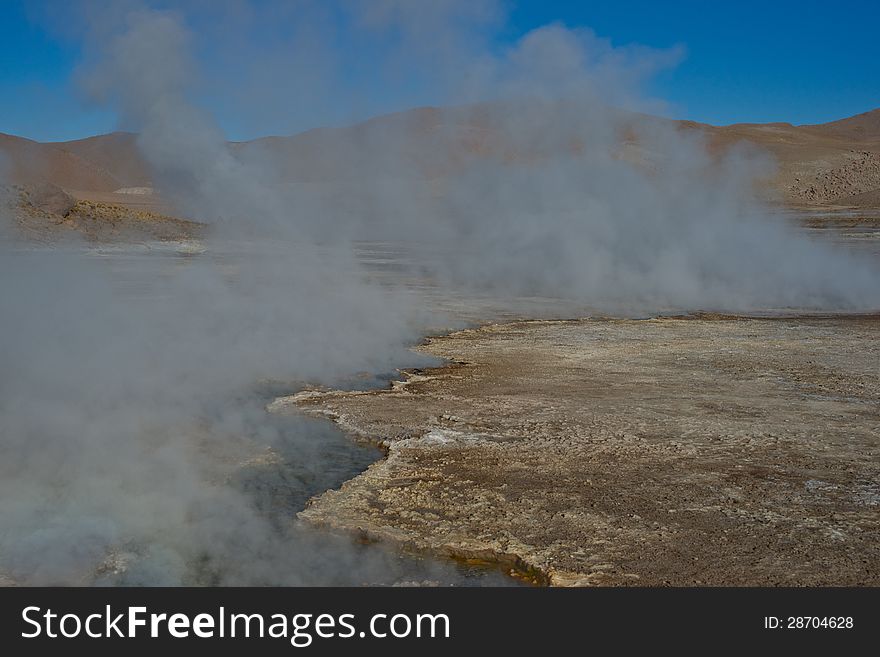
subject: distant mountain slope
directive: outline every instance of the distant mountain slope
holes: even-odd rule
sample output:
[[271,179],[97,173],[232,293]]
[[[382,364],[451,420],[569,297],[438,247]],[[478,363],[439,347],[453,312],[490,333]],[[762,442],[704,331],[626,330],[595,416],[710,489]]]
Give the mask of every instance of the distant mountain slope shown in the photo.
[[[582,149],[581,135],[574,134],[544,143],[526,142],[517,136],[515,115],[501,127],[487,106],[446,108],[421,108],[385,115],[343,128],[320,128],[292,136],[264,138],[230,144],[231,151],[242,160],[255,163],[269,183],[350,181],[369,182],[379,179],[407,177],[430,178],[441,177],[455,171],[468,159],[490,157],[503,161],[527,159],[542,149]],[[880,109],[825,124],[796,126],[786,123],[715,126],[683,121],[676,122],[682,129],[704,131],[714,149],[723,149],[739,141],[749,141],[772,154],[779,168],[769,187],[773,197],[794,205],[827,205],[876,206],[880,197]],[[109,194],[121,188],[149,187],[150,170],[138,153],[135,134],[114,133],[75,141],[44,144],[0,133],[0,172],[8,182],[23,183],[52,182],[79,197],[131,205],[158,203],[142,195]]]
[[490,127],[488,113],[479,106],[463,108],[441,108],[425,107],[381,116],[348,127],[315,129],[289,137],[269,137],[232,145],[236,153],[246,159],[264,159],[276,165],[280,178],[285,181],[370,180],[392,177],[417,177],[430,178],[444,175],[457,168],[465,158],[475,154],[495,152],[500,148],[499,134]]
[[825,134],[845,139],[860,141],[876,142],[880,141],[880,109],[874,110],[843,119],[824,124],[802,126],[802,128],[810,130],[819,134]]
[[58,148],[73,154],[113,174],[114,179],[120,183],[117,187],[138,187],[151,185],[149,168],[143,160],[138,150],[135,134],[122,132],[114,133],[54,144]]
[[798,205],[817,205],[828,204],[861,207],[876,207],[876,200],[880,191],[880,109],[826,124],[797,126],[786,124],[741,124],[723,127],[706,127],[717,144],[726,144],[742,140],[754,143],[772,154],[779,167],[773,186],[786,202]]
[[101,191],[113,191],[121,186],[119,180],[108,170],[87,159],[65,149],[57,144],[40,143],[23,138],[0,133],[0,176],[6,182],[16,184],[33,184],[49,182],[68,189],[79,189]]

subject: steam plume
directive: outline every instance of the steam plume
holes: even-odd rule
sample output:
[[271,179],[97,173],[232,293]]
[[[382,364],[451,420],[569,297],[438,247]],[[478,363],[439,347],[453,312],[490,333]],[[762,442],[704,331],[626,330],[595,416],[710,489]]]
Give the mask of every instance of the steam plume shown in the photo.
[[[804,237],[752,197],[752,179],[768,165],[760,155],[736,149],[720,160],[709,156],[700,137],[636,112],[663,106],[638,92],[645,79],[684,56],[680,49],[617,48],[588,30],[548,25],[499,50],[491,37],[504,18],[497,3],[388,1],[379,3],[301,3],[292,15],[284,7],[230,3],[222,19],[207,24],[197,2],[176,13],[144,6],[112,14],[82,76],[91,94],[118,110],[122,125],[133,129],[160,188],[184,213],[211,223],[210,256],[175,262],[149,281],[140,294],[76,245],[49,252],[9,248],[0,261],[0,297],[4,306],[0,362],[0,571],[13,581],[27,583],[309,583],[332,580],[340,568],[382,573],[384,566],[341,544],[328,553],[305,534],[280,529],[235,481],[246,462],[262,473],[273,472],[267,446],[295,461],[319,458],[321,430],[303,422],[293,443],[257,406],[239,403],[259,380],[330,382],[360,370],[383,372],[404,361],[403,351],[424,324],[414,293],[369,283],[351,250],[356,240],[402,240],[430,254],[420,264],[446,291],[475,288],[500,296],[547,295],[562,298],[573,308],[642,314],[661,309],[765,310],[770,309],[872,310],[880,306],[880,280],[874,265]],[[220,93],[244,88],[250,99],[233,103],[247,119],[268,103],[301,117],[299,97],[316,113],[344,120],[339,106],[352,107],[349,81],[367,112],[383,108],[386,96],[404,104],[426,101],[452,106],[429,134],[378,128],[362,140],[339,143],[329,161],[372,164],[374,177],[353,181],[343,165],[331,188],[286,184],[269,155],[231,150],[219,125],[191,93],[200,85],[197,38],[186,23],[202,24],[206,33],[240,45],[239,74],[264,66],[274,74],[224,80]],[[318,33],[328,39],[303,39],[271,59],[252,35],[271,21],[297,34]],[[327,49],[340,39],[339,26],[379,63],[367,86],[344,72],[360,52]],[[433,175],[413,170],[411,154],[428,150]],[[480,148],[460,150],[476,132]]]

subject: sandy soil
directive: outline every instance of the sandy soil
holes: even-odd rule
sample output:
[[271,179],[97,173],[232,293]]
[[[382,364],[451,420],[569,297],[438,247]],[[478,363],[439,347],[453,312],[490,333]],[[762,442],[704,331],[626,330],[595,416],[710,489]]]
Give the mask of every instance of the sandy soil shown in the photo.
[[501,561],[536,581],[561,585],[880,585],[880,316],[836,318],[747,319],[727,318],[521,322],[462,331],[428,341],[420,350],[451,360],[447,366],[411,373],[387,390],[366,392],[309,391],[275,401],[271,410],[330,417],[353,434],[385,444],[389,456],[340,488],[317,497],[299,516],[307,521],[442,554]]
[[51,241],[75,233],[92,242],[190,241],[203,235],[206,228],[204,224],[177,218],[157,211],[158,207],[147,200],[139,204],[135,202],[125,205],[111,202],[114,196],[140,196],[132,194],[105,195],[106,200],[91,200],[72,194],[50,183],[9,186],[0,189],[0,204],[12,217],[19,234],[37,241]]

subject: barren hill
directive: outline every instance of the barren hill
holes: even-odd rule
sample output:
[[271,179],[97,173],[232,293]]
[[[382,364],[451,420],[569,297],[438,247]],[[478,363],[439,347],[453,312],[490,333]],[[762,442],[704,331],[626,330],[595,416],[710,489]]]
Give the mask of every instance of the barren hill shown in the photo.
[[805,129],[818,133],[856,140],[871,141],[876,144],[880,139],[880,108],[847,118],[824,124],[801,126]]
[[141,158],[136,142],[136,134],[121,132],[116,132],[73,141],[58,143],[57,147],[94,164],[104,170],[112,173],[115,180],[119,183],[115,189],[122,187],[145,187],[151,184],[149,167]]
[[798,126],[787,124],[739,124],[722,127],[703,126],[710,134],[715,144],[724,145],[739,141],[749,141],[770,152],[778,162],[778,173],[774,183],[776,189],[788,203],[795,205],[834,205],[860,207],[880,207],[880,109],[826,124]]
[[282,180],[309,182],[333,180],[355,180],[415,176],[431,178],[444,175],[457,168],[464,158],[497,151],[500,146],[499,132],[493,128],[484,107],[446,108],[423,107],[381,116],[348,127],[315,129],[289,137],[270,137],[233,144],[233,150],[245,159],[262,158],[276,166]]
[[[374,180],[389,177],[437,178],[455,170],[468,158],[493,157],[504,160],[524,157],[512,120],[499,127],[495,115],[484,106],[449,108],[420,108],[382,116],[348,127],[315,129],[293,136],[264,138],[229,144],[233,153],[243,160],[259,163],[273,182],[321,182],[339,180]],[[787,123],[741,124],[720,127],[684,121],[676,122],[682,130],[701,130],[715,149],[721,149],[740,141],[750,142],[771,153],[779,168],[774,179],[767,182],[774,197],[794,206],[821,206],[880,207],[880,109],[825,124],[796,126]],[[151,184],[149,167],[138,154],[135,134],[115,133],[67,142],[41,143],[0,133],[0,175],[8,183],[29,185],[49,181],[79,198],[154,209],[160,201],[147,194],[114,192],[148,191]],[[579,143],[579,135],[575,134],[554,146],[570,147]]]
[[103,168],[91,160],[65,148],[65,144],[40,143],[28,139],[0,133],[0,174],[5,182],[16,184],[36,184],[44,182],[50,182],[64,188],[100,191],[112,191],[122,186],[112,172]]

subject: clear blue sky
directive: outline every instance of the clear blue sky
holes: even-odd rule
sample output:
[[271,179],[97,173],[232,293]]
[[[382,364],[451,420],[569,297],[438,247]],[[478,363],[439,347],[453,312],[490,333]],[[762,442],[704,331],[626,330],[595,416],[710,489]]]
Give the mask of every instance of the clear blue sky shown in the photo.
[[[651,91],[671,104],[673,116],[718,124],[749,121],[824,122],[880,107],[880,0],[822,2],[810,1],[651,1],[579,2],[572,0],[522,0],[509,2],[507,26],[496,34],[499,46],[542,24],[559,21],[569,26],[588,26],[617,45],[636,43],[661,48],[682,44],[688,52],[683,62],[654,81]],[[65,35],[64,25],[45,19],[52,11],[52,3],[39,5],[23,0],[0,0],[0,131],[42,140],[71,139],[114,130],[118,126],[113,112],[86,104],[70,78],[82,56],[78,40]],[[278,131],[278,125],[239,121],[233,108],[218,112],[220,122],[231,138],[248,138]]]

